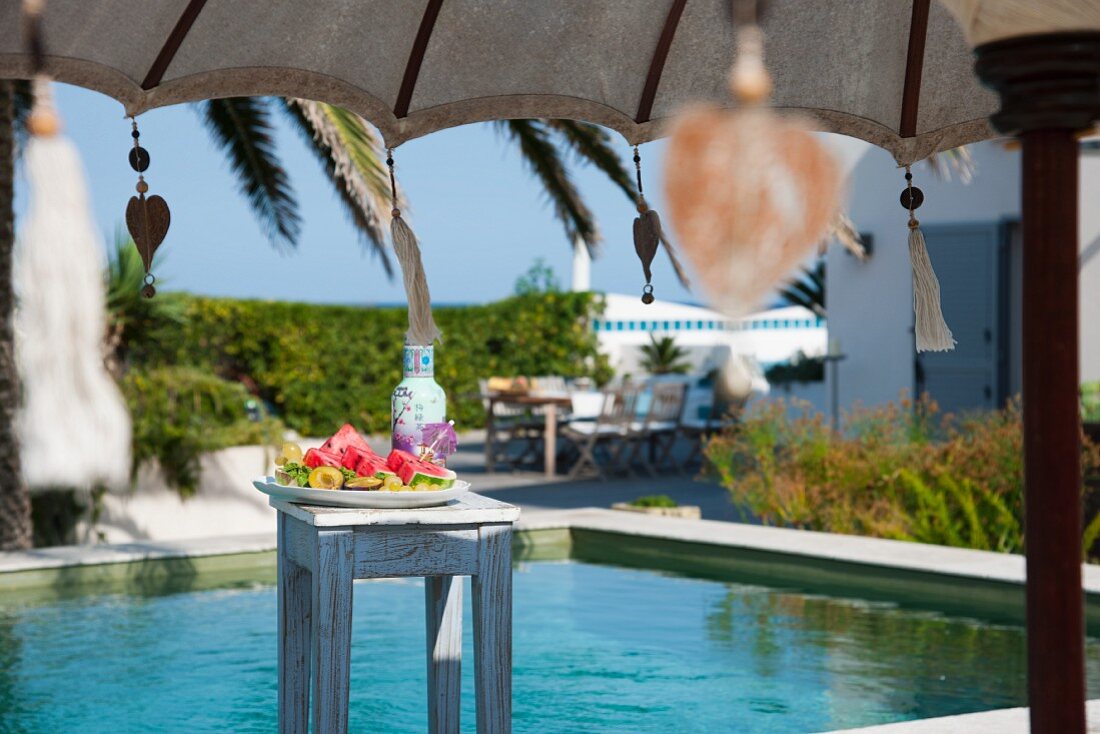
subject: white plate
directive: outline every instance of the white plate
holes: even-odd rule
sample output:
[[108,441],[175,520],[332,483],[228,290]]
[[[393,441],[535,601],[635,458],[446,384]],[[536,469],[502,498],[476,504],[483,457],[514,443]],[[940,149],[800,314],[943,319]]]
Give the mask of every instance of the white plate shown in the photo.
[[441,505],[457,498],[469,491],[470,483],[458,479],[451,488],[445,490],[418,492],[400,492],[373,490],[327,490],[279,485],[271,475],[254,479],[253,485],[260,491],[274,498],[311,505],[359,508],[415,508]]

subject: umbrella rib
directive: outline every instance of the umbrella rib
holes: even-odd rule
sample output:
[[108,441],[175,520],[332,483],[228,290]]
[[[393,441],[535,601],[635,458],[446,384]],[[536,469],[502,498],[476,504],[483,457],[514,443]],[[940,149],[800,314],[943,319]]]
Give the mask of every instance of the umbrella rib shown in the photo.
[[395,117],[399,119],[407,116],[412,97],[419,73],[443,0],[429,0],[412,47],[394,108]]
[[649,121],[653,105],[666,60],[683,11],[687,0],[673,0],[652,57],[635,118],[635,122],[639,124]]
[[929,14],[930,0],[913,0],[911,21],[908,44],[899,129],[899,135],[903,138],[911,138],[916,136],[920,90],[921,84]]
[[154,61],[141,85],[142,90],[149,90],[158,85],[167,69],[205,4],[207,0],[190,0]]

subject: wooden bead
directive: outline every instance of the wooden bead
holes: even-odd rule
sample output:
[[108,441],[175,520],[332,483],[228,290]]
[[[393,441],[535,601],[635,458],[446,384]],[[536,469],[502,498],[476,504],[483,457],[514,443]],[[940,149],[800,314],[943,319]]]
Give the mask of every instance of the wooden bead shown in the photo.
[[731,92],[740,103],[748,105],[754,105],[766,102],[772,94],[773,85],[770,77],[760,60],[737,63],[731,72],[729,83]]
[[150,161],[150,157],[148,151],[139,146],[135,146],[130,151],[128,155],[128,159],[131,166],[137,172],[144,172],[149,167]]
[[54,111],[50,110],[34,110],[28,119],[27,126],[32,135],[40,137],[50,137],[56,135],[60,130],[60,120]]
[[149,188],[147,182],[143,180],[139,180],[136,185],[136,189],[138,193],[143,194],[148,192]]
[[919,208],[924,203],[924,195],[921,189],[914,186],[903,189],[899,198],[900,203],[903,208],[911,211]]
[[773,87],[772,80],[764,65],[763,51],[764,35],[756,25],[742,27],[737,34],[737,56],[728,80],[730,90],[736,100],[743,105],[755,105],[764,103],[770,98]]
[[400,218],[401,216],[401,210],[398,208],[393,208],[391,211],[391,216],[395,218]]

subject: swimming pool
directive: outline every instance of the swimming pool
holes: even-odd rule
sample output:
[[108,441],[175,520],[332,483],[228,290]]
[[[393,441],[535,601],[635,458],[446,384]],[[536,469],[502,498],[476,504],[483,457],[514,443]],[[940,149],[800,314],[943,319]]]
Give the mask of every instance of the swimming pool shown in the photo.
[[[520,563],[515,570],[514,730],[518,732],[735,732],[804,733],[1020,705],[1026,694],[1023,629],[877,603],[812,595],[573,561]],[[275,730],[276,692],[275,587],[253,585],[152,596],[92,595],[45,604],[0,607],[0,732],[22,734],[164,732],[269,732]],[[421,732],[425,730],[423,592],[419,580],[357,582],[352,666],[351,731]],[[472,665],[463,667],[463,729],[473,731]],[[1090,696],[1100,694],[1100,640],[1089,639]],[[470,624],[467,618],[464,657],[470,659]]]

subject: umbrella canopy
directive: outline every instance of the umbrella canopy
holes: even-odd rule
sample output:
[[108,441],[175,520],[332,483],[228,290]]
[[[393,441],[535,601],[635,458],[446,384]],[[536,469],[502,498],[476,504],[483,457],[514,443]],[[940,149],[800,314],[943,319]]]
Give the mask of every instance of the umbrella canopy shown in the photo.
[[[379,127],[389,146],[464,122],[523,117],[559,117],[590,121],[617,130],[633,144],[655,139],[675,112],[691,101],[729,104],[726,78],[734,53],[730,0],[567,0],[511,2],[500,0],[312,0],[305,2],[170,0],[49,0],[45,12],[45,70],[59,80],[94,89],[120,100],[130,115],[164,105],[216,97],[274,94],[310,98],[350,108]],[[761,8],[760,23],[767,36],[766,57],[775,81],[775,107],[804,110],[825,130],[857,137],[886,148],[902,163],[992,135],[987,119],[997,108],[996,96],[980,87],[964,34],[944,7],[926,0],[768,0]],[[32,75],[20,27],[20,2],[0,6],[0,78]]]

